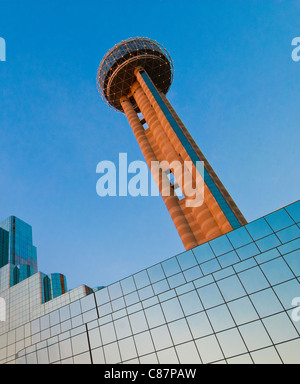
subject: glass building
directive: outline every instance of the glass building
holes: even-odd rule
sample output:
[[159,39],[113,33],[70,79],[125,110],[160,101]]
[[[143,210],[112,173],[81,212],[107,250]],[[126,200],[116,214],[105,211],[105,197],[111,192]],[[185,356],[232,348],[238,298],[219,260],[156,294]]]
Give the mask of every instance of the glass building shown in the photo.
[[[8,264],[0,268],[0,296],[6,302],[6,321],[0,322],[0,363],[35,364],[50,364],[54,363],[73,364],[83,363],[92,364],[138,363],[143,364],[184,364],[237,363],[300,364],[300,200],[290,205],[237,229],[176,256],[160,262],[110,285],[93,289],[83,285],[71,291],[67,291],[65,279],[62,275],[47,276],[38,272],[10,287],[9,271],[14,265]],[[7,242],[0,233],[0,247]]]

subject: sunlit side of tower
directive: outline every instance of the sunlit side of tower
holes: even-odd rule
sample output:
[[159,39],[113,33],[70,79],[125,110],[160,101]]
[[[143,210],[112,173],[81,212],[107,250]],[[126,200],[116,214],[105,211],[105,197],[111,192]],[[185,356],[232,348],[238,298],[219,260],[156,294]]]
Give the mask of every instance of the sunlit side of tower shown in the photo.
[[[134,38],[123,41],[115,46],[104,56],[98,71],[98,86],[100,94],[107,103],[116,110],[125,113],[150,170],[154,161],[170,165],[161,169],[159,174],[153,174],[163,199],[186,250],[213,239],[241,226],[247,224],[245,219],[229,194],[167,99],[166,95],[171,85],[173,78],[173,64],[170,55],[160,44],[147,38]],[[186,191],[198,186],[197,181],[199,177],[204,177],[201,193],[203,200],[201,204],[194,206],[188,203],[192,198]],[[201,161],[204,166],[202,173],[197,166]],[[187,175],[182,171],[189,172],[190,177],[183,178],[179,175]],[[179,198],[178,190],[183,193],[183,198]],[[171,193],[165,193],[167,183],[167,190]]]

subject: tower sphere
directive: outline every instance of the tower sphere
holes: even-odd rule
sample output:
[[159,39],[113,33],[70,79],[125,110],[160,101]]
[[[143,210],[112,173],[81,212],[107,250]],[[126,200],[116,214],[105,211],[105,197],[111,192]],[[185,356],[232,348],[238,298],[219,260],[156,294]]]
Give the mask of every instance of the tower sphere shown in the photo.
[[141,67],[146,71],[157,88],[166,95],[171,85],[173,78],[173,72],[174,72],[172,59],[166,49],[160,44],[153,40],[146,38],[137,37],[125,40],[119,43],[109,50],[102,60],[99,66],[97,80],[99,93],[106,103],[117,110],[123,112],[120,102],[121,96],[128,96],[132,102],[135,109],[138,110],[133,98],[130,94],[130,90],[136,79],[134,72],[137,67]]

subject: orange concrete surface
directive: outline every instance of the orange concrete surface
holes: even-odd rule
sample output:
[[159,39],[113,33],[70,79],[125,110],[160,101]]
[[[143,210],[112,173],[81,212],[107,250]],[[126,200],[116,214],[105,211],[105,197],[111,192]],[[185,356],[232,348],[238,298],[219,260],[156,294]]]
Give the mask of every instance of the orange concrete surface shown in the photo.
[[[184,245],[186,250],[194,248],[198,243],[187,221],[179,203],[178,197],[174,195],[166,196],[162,187],[163,183],[158,175],[153,175],[168,210],[180,237]],[[148,140],[143,126],[140,121],[140,120],[131,103],[127,97],[122,97],[120,100],[123,110],[126,115],[135,136],[141,149],[149,168],[151,169],[151,163],[158,160]],[[161,177],[167,177],[162,171]]]

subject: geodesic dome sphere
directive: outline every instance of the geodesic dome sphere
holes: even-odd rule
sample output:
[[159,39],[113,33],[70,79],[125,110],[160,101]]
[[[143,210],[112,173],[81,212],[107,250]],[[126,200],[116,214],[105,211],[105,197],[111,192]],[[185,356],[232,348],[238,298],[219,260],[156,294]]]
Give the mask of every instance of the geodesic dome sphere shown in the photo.
[[[152,39],[138,37],[125,40],[114,46],[104,57],[101,62],[99,67],[97,80],[99,92],[105,102],[115,109],[123,112],[120,102],[120,97],[129,95],[131,87],[136,80],[134,70],[138,67],[143,67],[148,74],[155,85],[160,91],[166,94],[170,88],[173,78],[173,63],[169,54],[164,47]],[[132,99],[134,107],[137,109],[133,99]]]

